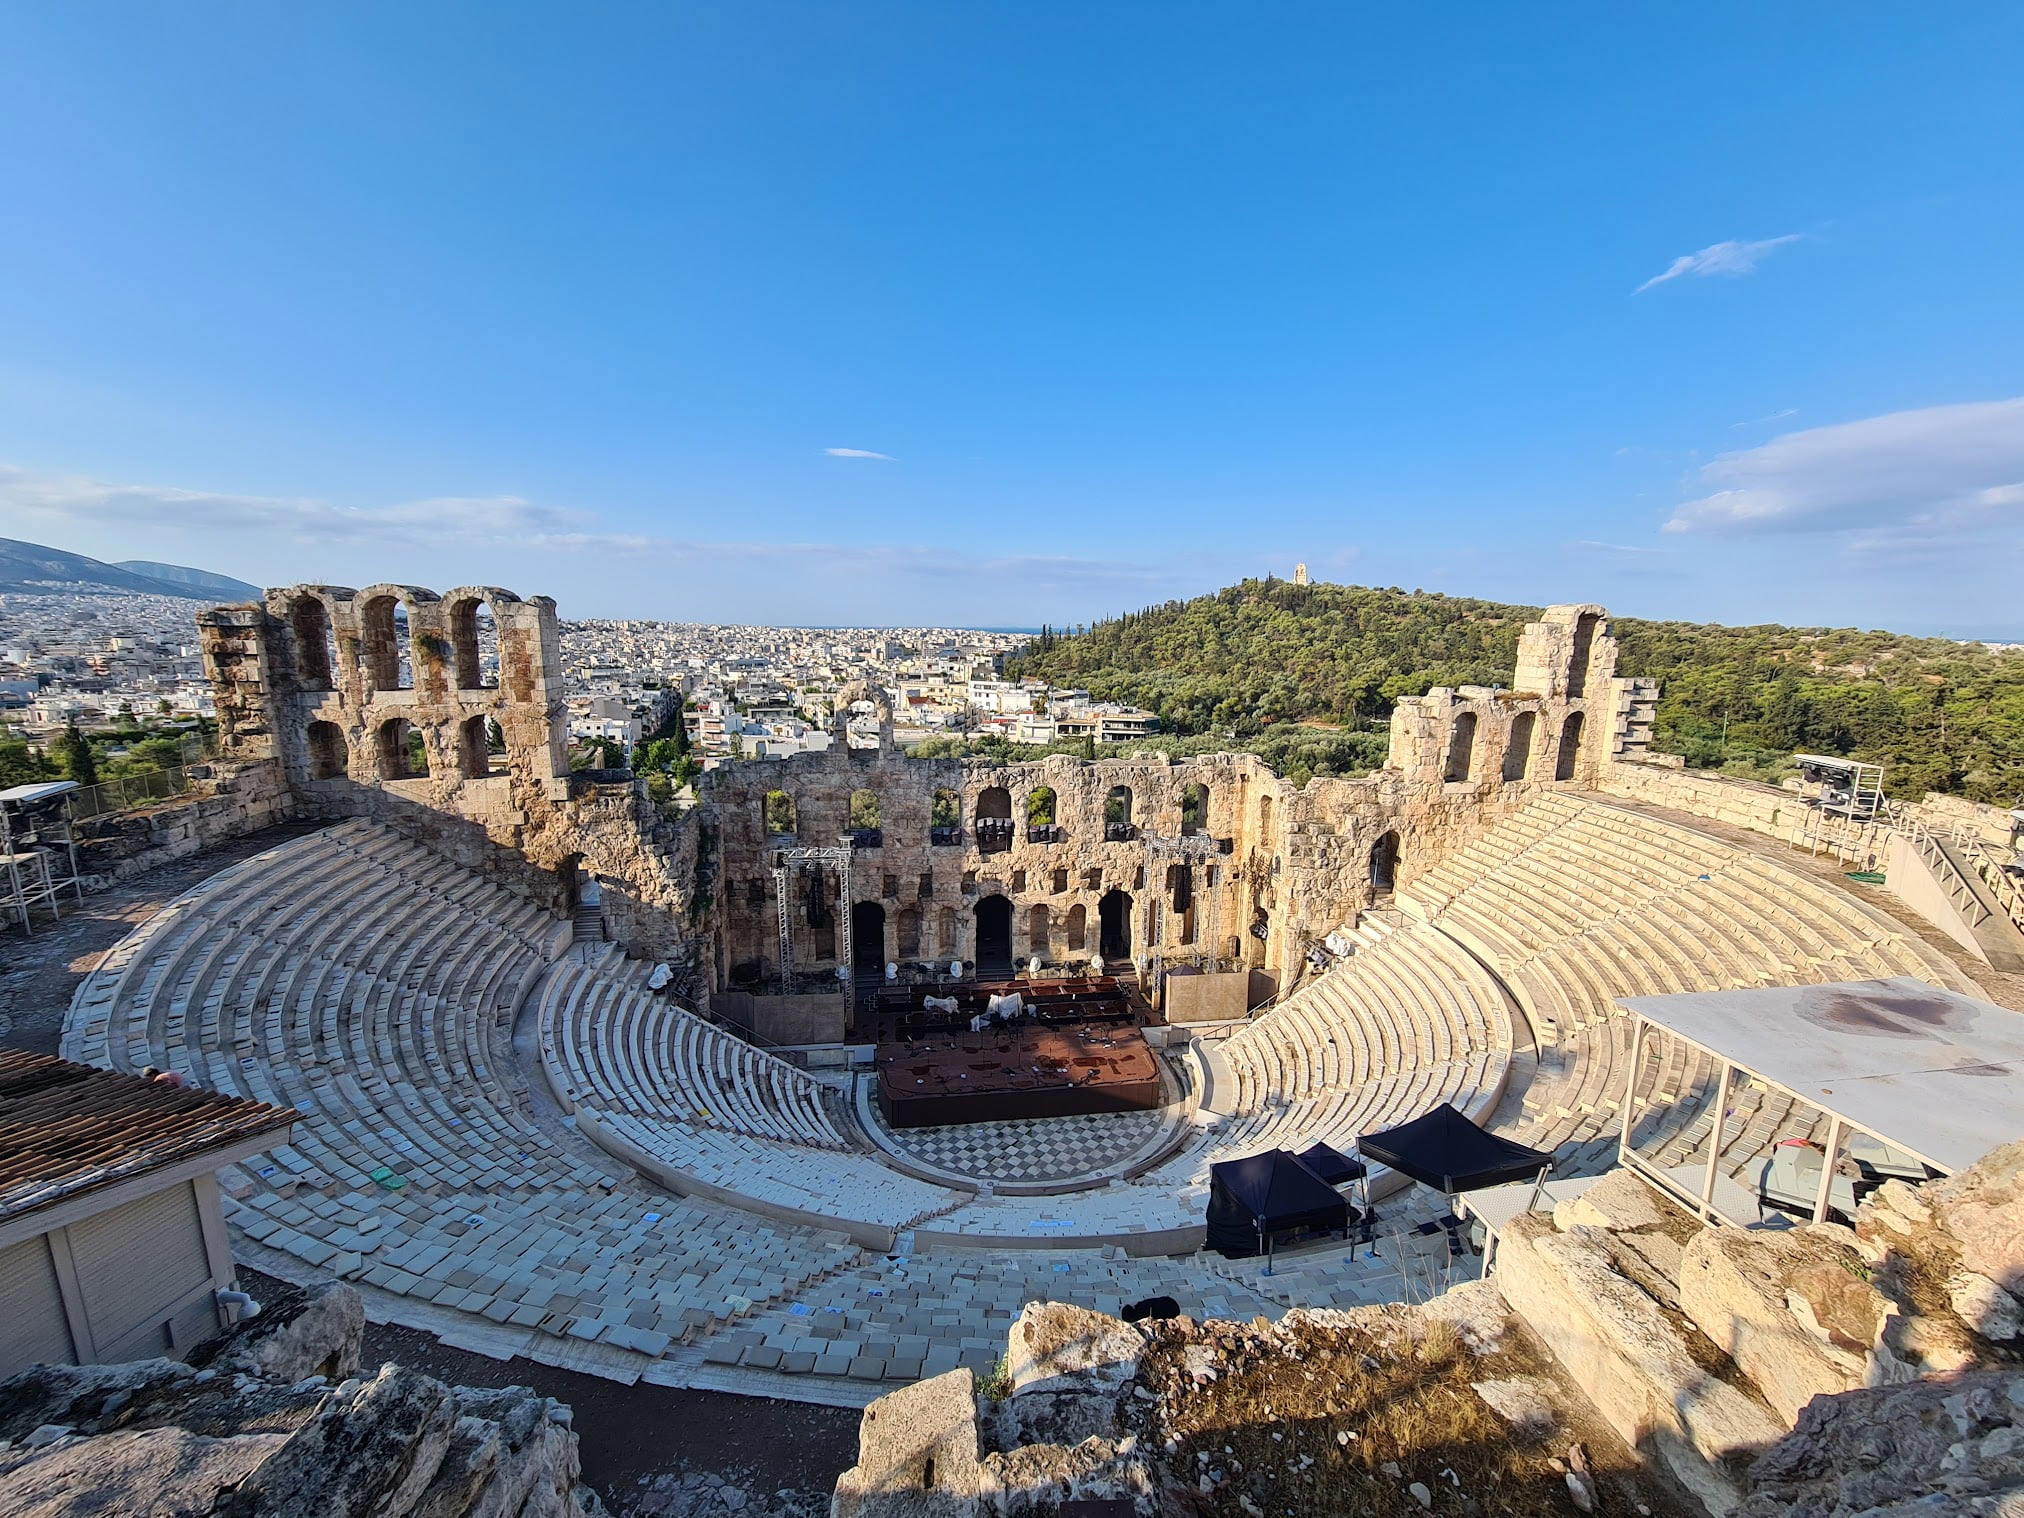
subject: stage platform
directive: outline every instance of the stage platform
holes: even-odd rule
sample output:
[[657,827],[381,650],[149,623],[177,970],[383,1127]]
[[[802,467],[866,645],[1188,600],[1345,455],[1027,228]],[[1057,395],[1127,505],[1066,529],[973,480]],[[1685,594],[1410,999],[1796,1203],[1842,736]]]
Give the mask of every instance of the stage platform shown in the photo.
[[1137,1028],[1096,1023],[1060,1025],[1032,1022],[998,1030],[883,1043],[876,1048],[876,1092],[882,1115],[894,1129],[926,1126],[1154,1109],[1161,1105],[1162,1085],[1157,1057]]

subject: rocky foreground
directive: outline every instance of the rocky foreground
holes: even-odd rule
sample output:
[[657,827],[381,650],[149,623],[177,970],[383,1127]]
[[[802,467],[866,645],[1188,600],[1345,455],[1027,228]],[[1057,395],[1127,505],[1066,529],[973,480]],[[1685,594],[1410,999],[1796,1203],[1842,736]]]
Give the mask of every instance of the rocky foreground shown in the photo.
[[283,1302],[225,1339],[202,1367],[166,1359],[87,1367],[39,1367],[0,1385],[0,1512],[15,1518],[450,1518],[597,1518],[603,1509],[578,1479],[577,1443],[567,1407],[522,1388],[457,1388],[391,1363],[369,1373],[359,1366],[362,1306],[351,1287],[331,1285]]

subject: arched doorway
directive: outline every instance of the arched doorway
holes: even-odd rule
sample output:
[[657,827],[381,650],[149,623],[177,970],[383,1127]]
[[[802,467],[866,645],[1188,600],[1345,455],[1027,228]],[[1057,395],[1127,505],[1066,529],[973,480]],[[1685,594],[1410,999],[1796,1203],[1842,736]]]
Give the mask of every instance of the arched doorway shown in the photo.
[[1386,832],[1372,847],[1369,858],[1369,881],[1374,895],[1386,895],[1394,890],[1399,854],[1399,839],[1396,832]]
[[1012,903],[1004,896],[995,894],[979,899],[976,908],[976,972],[979,978],[1010,976],[1012,966]]
[[1531,752],[1535,736],[1536,718],[1533,712],[1524,712],[1517,715],[1510,726],[1502,769],[1502,778],[1507,782],[1524,780],[1528,775],[1531,759]]
[[1122,890],[1112,889],[1101,898],[1099,904],[1099,953],[1105,961],[1129,960],[1132,952],[1132,935],[1131,930],[1132,898]]
[[881,976],[886,961],[885,946],[885,928],[886,916],[883,906],[877,902],[861,901],[853,904],[851,911],[852,951],[852,970],[859,975]]
[[1575,778],[1580,752],[1584,723],[1584,714],[1577,710],[1567,717],[1561,732],[1556,761],[1555,776],[1556,781],[1567,781]]

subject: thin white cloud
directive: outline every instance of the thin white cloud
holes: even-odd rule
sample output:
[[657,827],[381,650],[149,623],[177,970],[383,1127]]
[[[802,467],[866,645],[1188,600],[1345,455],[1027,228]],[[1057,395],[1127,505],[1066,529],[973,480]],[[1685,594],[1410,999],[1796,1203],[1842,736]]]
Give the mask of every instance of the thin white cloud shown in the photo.
[[1700,480],[1713,490],[1678,506],[1664,528],[1669,532],[1862,532],[1869,536],[1851,544],[1876,551],[1893,542],[1929,547],[1936,541],[1962,542],[1997,527],[2014,527],[2024,512],[2024,397],[1896,412],[1853,422],[1786,433],[1754,448],[1721,454],[1700,469]]
[[656,556],[711,564],[751,564],[787,569],[803,566],[861,577],[949,582],[969,578],[1135,588],[1167,586],[1175,575],[1175,565],[1059,556],[982,554],[914,545],[697,540],[604,530],[593,513],[546,506],[513,496],[429,498],[379,507],[348,507],[306,498],[252,496],[163,486],[115,484],[86,477],[38,473],[0,463],[0,521],[33,538],[85,531],[131,533],[144,528],[231,539],[241,546],[258,543],[269,559],[293,559],[365,543],[434,553],[510,549]]
[[833,457],[893,461],[893,456],[879,452],[854,448],[836,447],[824,448],[824,454]]
[[1569,546],[1574,548],[1593,552],[1639,556],[1659,554],[1665,551],[1655,547],[1618,544],[1596,540],[1573,540]]
[[1753,241],[1723,241],[1675,259],[1667,269],[1638,286],[1633,293],[1638,294],[1675,279],[1685,277],[1739,277],[1752,273],[1763,259],[1778,248],[1800,240],[1803,234],[1789,234],[1773,238]]
[[1768,424],[1787,419],[1797,414],[1797,408],[1785,408],[1761,417],[1731,424],[1732,430],[1741,429]]

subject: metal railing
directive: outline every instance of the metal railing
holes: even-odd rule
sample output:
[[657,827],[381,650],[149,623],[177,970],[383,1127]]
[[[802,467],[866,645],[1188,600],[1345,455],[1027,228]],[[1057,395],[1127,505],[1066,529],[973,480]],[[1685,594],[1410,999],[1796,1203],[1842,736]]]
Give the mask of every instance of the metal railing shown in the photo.
[[194,783],[186,766],[178,765],[159,770],[119,777],[82,788],[71,795],[72,817],[80,821],[107,814],[134,809],[186,793]]
[[[2003,863],[1980,837],[1962,826],[1944,832],[1917,818],[1908,817],[1896,822],[1971,928],[1980,926],[1993,915],[1984,897],[1994,902],[2020,931],[2024,931],[2024,884],[2003,867]],[[1975,873],[1972,880],[1966,876],[1963,865]]]

